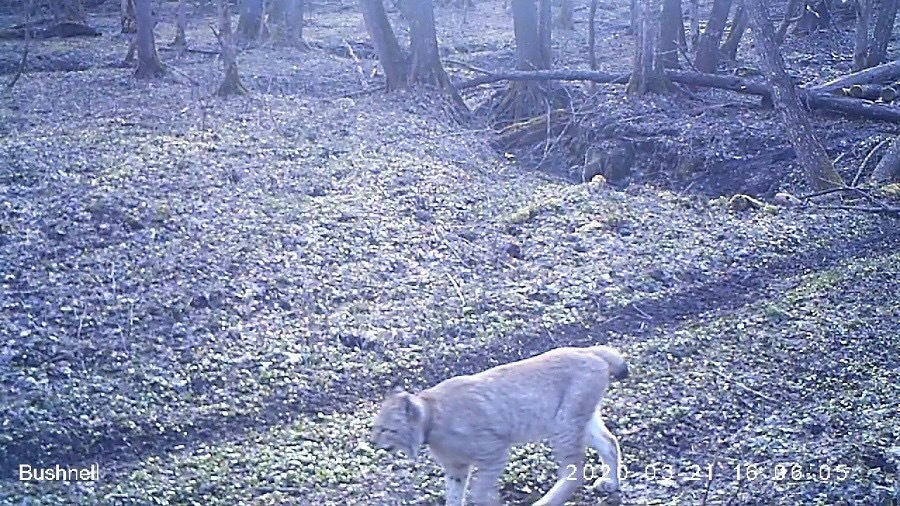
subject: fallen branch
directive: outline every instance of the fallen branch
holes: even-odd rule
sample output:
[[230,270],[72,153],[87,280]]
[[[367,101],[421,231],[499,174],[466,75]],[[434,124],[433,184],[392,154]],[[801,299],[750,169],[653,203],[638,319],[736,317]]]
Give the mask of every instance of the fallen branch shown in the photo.
[[735,385],[751,395],[754,395],[764,400],[777,404],[781,402],[753,388],[744,384],[729,376],[712,368],[712,372],[727,382]]
[[34,28],[24,28],[0,29],[0,40],[22,40],[31,39],[40,40],[54,38],[67,38],[85,36],[97,37],[102,35],[102,33],[89,26],[80,23],[70,22],[60,22],[51,27],[42,29]]
[[846,205],[816,205],[815,207],[819,209],[840,210],[852,211],[884,215],[896,218],[900,218],[900,207],[870,207]]
[[[458,84],[457,89],[464,89],[486,84],[502,81],[552,80],[569,81],[588,81],[609,84],[627,84],[629,75],[617,75],[599,71],[579,70],[546,70],[544,71],[506,71],[476,77]],[[808,108],[839,113],[853,117],[894,122],[900,122],[900,109],[844,97],[836,97],[826,93],[812,91],[801,87],[798,92]],[[767,98],[771,96],[771,89],[765,84],[746,80],[736,77],[675,70],[666,70],[666,76],[673,82],[690,85],[722,89]]]
[[825,83],[808,88],[809,91],[819,93],[830,93],[839,92],[844,88],[856,85],[882,83],[888,81],[900,79],[900,60],[865,69],[833,80]]
[[26,67],[28,54],[29,52],[30,38],[26,37],[25,44],[21,58],[17,69],[15,74],[11,80],[6,85],[6,91],[10,91],[15,85],[22,75]]
[[191,53],[214,56],[219,56],[222,52],[218,50],[199,49],[191,48],[181,48],[170,46],[161,46],[157,48],[160,51],[169,51],[187,53]]
[[568,81],[587,81],[610,84],[627,84],[630,75],[616,75],[598,71],[578,70],[546,70],[542,71],[508,71],[493,73],[476,77],[472,79],[458,84],[457,89],[465,89],[501,81],[557,80]]
[[[854,187],[836,187],[804,195],[799,197],[802,201],[807,201],[812,209],[821,209],[853,211],[885,215],[900,218],[900,207],[893,207],[888,205],[872,196],[869,191],[862,188]],[[811,199],[835,193],[845,193],[856,194],[873,205],[871,206],[862,206],[842,204],[817,204],[811,201]]]

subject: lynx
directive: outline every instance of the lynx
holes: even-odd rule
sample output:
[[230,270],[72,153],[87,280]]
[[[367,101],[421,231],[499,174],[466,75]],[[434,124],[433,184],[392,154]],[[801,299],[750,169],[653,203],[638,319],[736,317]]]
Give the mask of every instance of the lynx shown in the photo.
[[473,375],[453,377],[417,394],[396,390],[387,395],[375,419],[371,436],[374,446],[388,451],[399,450],[415,460],[421,445],[427,445],[432,455],[445,471],[446,506],[460,506],[464,503],[470,472],[474,468],[470,495],[475,504],[493,506],[501,504],[497,485],[512,445],[548,439],[560,464],[557,483],[534,504],[540,506],[561,505],[582,486],[584,479],[585,444],[589,444],[597,450],[609,472],[594,485],[607,492],[617,491],[620,454],[618,442],[605,426],[597,409],[609,385],[610,377],[623,380],[628,374],[628,368],[622,354],[607,345],[583,348],[558,348],[530,358],[495,367]]

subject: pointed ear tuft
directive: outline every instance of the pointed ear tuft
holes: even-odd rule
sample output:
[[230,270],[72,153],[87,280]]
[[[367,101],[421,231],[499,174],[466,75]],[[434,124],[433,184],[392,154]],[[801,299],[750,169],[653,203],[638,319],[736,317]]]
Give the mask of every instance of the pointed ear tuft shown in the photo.
[[408,420],[412,422],[418,422],[425,418],[425,407],[423,402],[417,396],[410,394],[403,395],[404,409]]

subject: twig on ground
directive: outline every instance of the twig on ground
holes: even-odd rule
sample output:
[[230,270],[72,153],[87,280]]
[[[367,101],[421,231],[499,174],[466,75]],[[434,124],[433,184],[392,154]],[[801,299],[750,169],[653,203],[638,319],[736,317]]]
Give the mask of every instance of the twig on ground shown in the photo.
[[632,303],[631,305],[644,319],[651,320],[652,318],[651,316],[639,308],[636,304]]
[[347,49],[349,55],[354,62],[356,66],[359,77],[359,81],[360,85],[364,84],[365,80],[365,73],[362,67],[360,60],[353,49],[351,44],[345,39],[341,40]]
[[453,65],[461,67],[474,72],[486,75],[491,75],[492,72],[466,63],[455,60],[449,59],[443,59],[444,63]]
[[900,218],[900,207],[871,207],[842,205],[820,205],[816,207],[821,209],[840,210],[854,211],[859,212],[885,215],[893,217]]
[[[6,86],[6,92],[11,91],[23,73],[27,63],[27,59],[31,41],[30,30],[25,29],[25,43],[21,59],[16,72],[12,79]],[[32,3],[30,0],[26,5],[25,15],[26,19],[25,23],[28,24],[28,18],[32,9]]]
[[774,403],[779,403],[780,401],[764,394],[730,377],[719,371],[712,369],[712,372],[721,378],[737,386],[746,392],[765,400]]
[[715,454],[711,469],[711,474],[708,480],[705,488],[701,506],[706,506],[709,494],[713,480],[715,476],[715,472],[718,462],[718,454]]
[[253,489],[256,495],[262,495],[271,493],[278,492],[291,495],[303,495],[309,493],[309,491],[299,487],[292,487],[280,486],[276,487],[268,486],[262,487],[257,487]]
[[888,142],[892,139],[884,139],[877,144],[874,148],[872,148],[860,164],[856,174],[850,186],[856,186],[862,173],[868,166],[872,158],[882,151],[882,149],[888,145]]
[[462,307],[466,307],[466,302],[464,297],[460,286],[450,273],[446,273],[448,279],[454,287],[455,290],[460,301]]

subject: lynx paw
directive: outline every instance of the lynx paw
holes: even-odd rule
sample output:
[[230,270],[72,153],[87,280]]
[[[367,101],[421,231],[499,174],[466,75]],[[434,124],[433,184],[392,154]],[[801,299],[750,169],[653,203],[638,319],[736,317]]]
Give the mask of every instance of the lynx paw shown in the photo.
[[615,492],[619,490],[619,485],[617,480],[613,480],[609,478],[600,478],[593,483],[591,487],[594,490],[607,494]]

